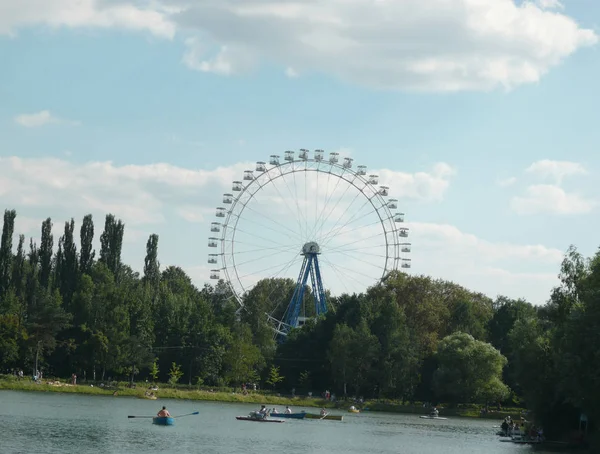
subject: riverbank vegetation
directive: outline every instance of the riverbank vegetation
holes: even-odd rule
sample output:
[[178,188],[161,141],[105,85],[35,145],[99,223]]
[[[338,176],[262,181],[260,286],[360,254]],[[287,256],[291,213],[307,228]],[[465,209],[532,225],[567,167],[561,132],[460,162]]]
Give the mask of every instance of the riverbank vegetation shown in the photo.
[[[42,222],[40,244],[14,234],[15,211],[6,210],[0,244],[0,372],[24,370],[27,377],[41,371],[45,377],[69,377],[76,373],[79,382],[170,382],[174,392],[206,392],[177,390],[177,385],[237,388],[241,397],[240,386],[267,388],[274,394],[259,397],[282,398],[275,394],[318,397],[327,390],[335,399],[362,398],[375,408],[388,402],[418,402],[445,403],[452,412],[462,403],[495,410],[502,406],[525,406],[549,436],[563,436],[579,429],[580,413],[588,415],[590,432],[600,417],[600,354],[600,254],[585,260],[574,247],[568,250],[560,270],[560,285],[550,293],[547,305],[535,307],[525,301],[499,297],[493,299],[450,282],[394,272],[382,283],[359,294],[328,297],[333,311],[291,333],[286,343],[275,343],[264,314],[285,309],[296,283],[288,279],[261,280],[245,297],[245,310],[236,314],[237,307],[223,282],[197,289],[182,268],[171,266],[161,270],[158,259],[158,236],[149,235],[142,274],[120,261],[125,225],[112,215],[106,216],[97,254],[94,248],[95,226],[90,214],[83,219],[76,242],[74,221],[67,222],[56,240],[51,219]],[[313,298],[307,288],[306,298]]]

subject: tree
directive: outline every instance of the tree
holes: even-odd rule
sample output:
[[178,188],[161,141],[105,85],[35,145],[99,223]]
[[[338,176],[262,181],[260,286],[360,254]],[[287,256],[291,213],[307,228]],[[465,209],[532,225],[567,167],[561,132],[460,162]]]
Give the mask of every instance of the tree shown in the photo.
[[227,351],[224,358],[225,377],[229,384],[236,385],[240,385],[243,383],[256,380],[258,370],[264,365],[264,359],[259,348],[252,343],[252,333],[249,327],[245,324],[239,324],[234,329],[232,342]]
[[434,389],[439,399],[449,399],[453,402],[484,402],[502,400],[508,396],[509,390],[501,380],[502,370],[508,361],[490,344],[476,340],[469,334],[458,332],[442,339],[438,345],[437,358],[439,366],[434,375]]
[[337,383],[343,386],[343,390],[345,397],[347,394],[347,385],[352,384],[357,394],[366,383],[368,375],[379,352],[380,346],[376,337],[370,333],[366,323],[362,322],[355,330],[344,324],[336,326],[328,351],[328,358]]
[[95,252],[93,249],[94,226],[92,216],[93,215],[89,214],[84,216],[82,225],[80,231],[80,240],[81,244],[80,251],[80,262],[79,268],[82,273],[89,274],[95,257]]
[[152,364],[151,368],[150,369],[150,376],[152,377],[153,381],[156,381],[158,378],[160,370],[156,359],[155,359]]
[[53,243],[52,227],[53,225],[50,218],[47,218],[42,224],[41,241],[39,249],[40,273],[39,277],[40,285],[44,288],[48,288],[52,269]]
[[274,365],[272,365],[269,371],[268,377],[266,381],[266,383],[270,385],[274,390],[276,386],[276,385],[284,380],[284,377],[280,375],[280,368]]
[[156,288],[160,279],[160,265],[157,259],[158,241],[159,237],[155,234],[151,234],[147,242],[146,249],[146,254],[144,268],[144,280],[151,284],[152,287]]
[[172,362],[170,371],[169,372],[169,382],[172,386],[173,385],[177,384],[181,377],[183,376],[183,372],[181,371],[181,367],[174,362]]
[[14,229],[14,223],[16,215],[16,210],[5,210],[2,234],[0,241],[0,298],[9,289],[11,278],[12,263],[13,259],[12,252],[12,245]]
[[121,220],[116,220],[113,214],[108,214],[106,217],[104,230],[100,238],[101,247],[100,254],[100,261],[106,264],[108,268],[118,280],[121,263],[121,254],[124,231],[124,225]]
[[59,240],[59,250],[56,257],[56,285],[60,290],[63,301],[66,307],[70,307],[75,290],[78,278],[78,263],[77,248],[74,239],[74,230],[75,224],[73,219],[69,222],[65,222],[64,233]]

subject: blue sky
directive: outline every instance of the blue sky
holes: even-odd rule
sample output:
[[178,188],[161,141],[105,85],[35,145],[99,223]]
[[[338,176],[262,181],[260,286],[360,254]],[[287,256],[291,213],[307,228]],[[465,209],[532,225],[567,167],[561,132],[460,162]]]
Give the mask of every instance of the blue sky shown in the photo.
[[[448,279],[494,296],[500,293],[542,304],[555,283],[562,252],[573,242],[588,256],[599,247],[594,228],[598,221],[599,128],[595,128],[600,67],[597,30],[600,19],[600,3],[590,0],[515,2],[511,0],[396,2],[317,0],[305,2],[254,0],[129,2],[124,0],[19,2],[0,1],[0,208],[17,208],[20,232],[37,237],[41,218],[53,217],[57,238],[65,219],[93,212],[99,236],[107,210],[121,217],[127,223],[124,260],[141,269],[147,234],[159,232],[161,263],[182,265],[199,285],[208,280],[209,226],[222,195],[250,163],[300,148],[334,150],[388,176],[391,194],[399,199],[411,230],[412,272]],[[445,163],[453,171],[439,172],[439,163]],[[182,174],[193,182],[181,185]]]

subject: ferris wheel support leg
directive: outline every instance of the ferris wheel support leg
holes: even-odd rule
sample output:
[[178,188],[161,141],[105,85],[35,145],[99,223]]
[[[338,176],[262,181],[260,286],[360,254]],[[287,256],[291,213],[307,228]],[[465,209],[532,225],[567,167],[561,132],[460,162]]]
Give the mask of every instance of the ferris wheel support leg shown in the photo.
[[316,282],[313,282],[313,291],[315,295],[315,300],[316,305],[315,310],[317,316],[327,313],[327,307],[325,294],[321,276],[320,269],[317,256],[315,255],[313,260],[313,264],[315,272],[316,278]]
[[304,296],[306,283],[307,282],[311,266],[311,260],[309,256],[305,256],[295,289],[289,307],[286,324],[292,327],[297,327],[298,323],[298,319]]

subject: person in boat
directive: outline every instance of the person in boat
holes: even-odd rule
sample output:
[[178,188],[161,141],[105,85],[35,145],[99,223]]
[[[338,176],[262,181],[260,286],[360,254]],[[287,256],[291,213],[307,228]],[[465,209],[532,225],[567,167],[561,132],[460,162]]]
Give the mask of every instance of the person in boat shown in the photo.
[[269,413],[269,411],[266,407],[265,405],[261,405],[261,409],[252,413],[251,416],[252,417],[258,419],[266,419]]
[[278,412],[276,408],[274,407],[271,412],[273,414],[278,414]]
[[431,417],[437,417],[439,416],[439,412],[437,408],[435,407],[434,406],[430,414]]
[[350,408],[351,412],[352,411],[356,410],[355,406],[353,404]]
[[285,412],[283,413],[288,414],[292,414],[292,411],[289,406],[286,406]]
[[322,408],[320,412],[321,417],[322,416],[326,416],[327,414],[326,410],[324,409],[326,408]]
[[171,417],[170,413],[169,412],[164,405],[161,410],[157,413],[157,417]]

